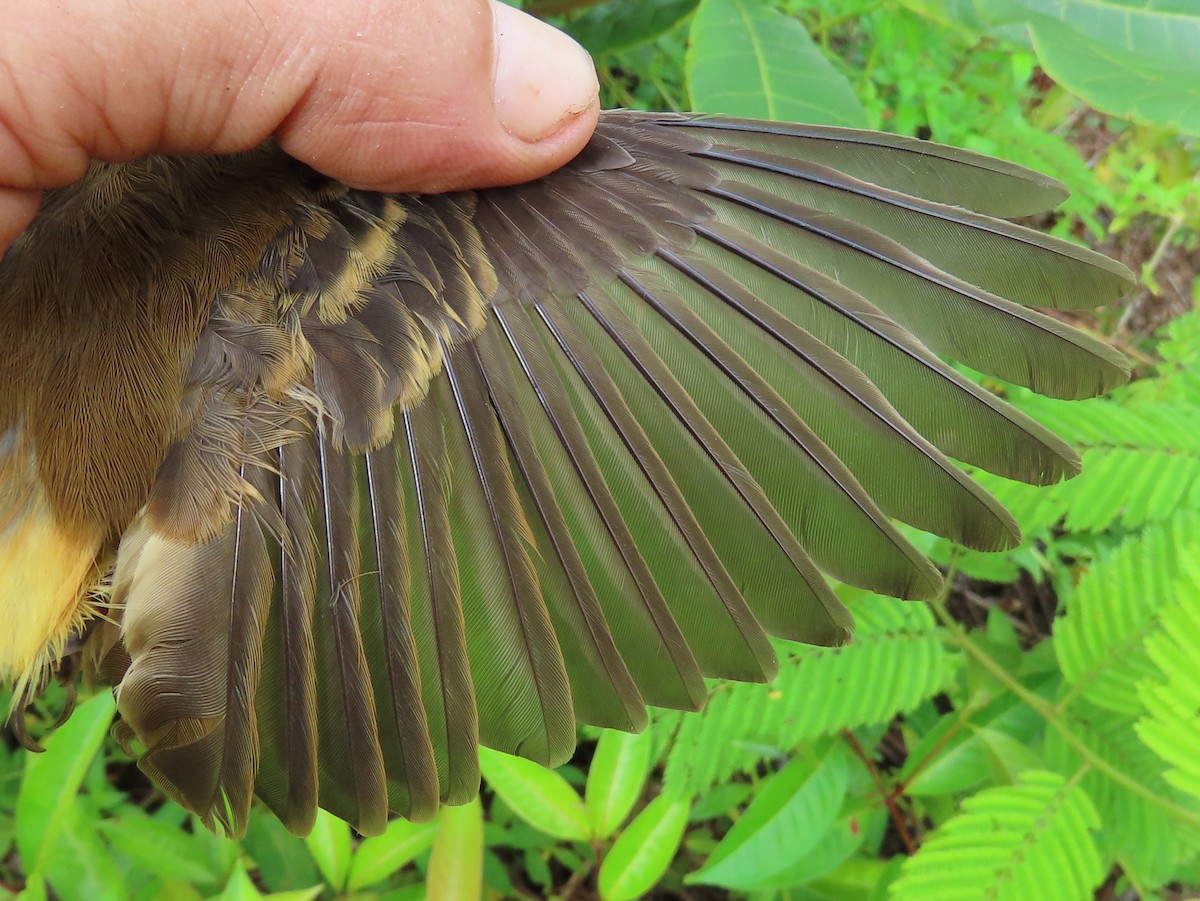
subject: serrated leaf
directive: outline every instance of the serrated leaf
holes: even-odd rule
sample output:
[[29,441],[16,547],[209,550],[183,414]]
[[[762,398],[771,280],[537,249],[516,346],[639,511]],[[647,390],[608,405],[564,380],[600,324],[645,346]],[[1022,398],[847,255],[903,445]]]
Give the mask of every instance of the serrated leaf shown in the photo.
[[689,93],[694,106],[709,112],[756,118],[865,127],[868,119],[846,78],[839,73],[814,43],[799,21],[758,0],[702,0],[693,19],[685,64]]
[[629,901],[641,897],[653,887],[667,870],[677,851],[687,825],[689,810],[687,801],[660,794],[644,808],[622,833],[606,856],[600,870],[598,881],[601,897],[606,901]]
[[588,812],[578,794],[560,775],[528,760],[481,747],[479,755],[481,771],[488,785],[520,817],[538,830],[560,839],[586,841],[590,838],[591,828]]
[[632,809],[640,794],[648,772],[651,738],[650,733],[632,734],[611,730],[604,733],[599,740],[589,768],[585,792],[585,804],[591,821],[593,834],[599,838],[606,838],[616,831]]

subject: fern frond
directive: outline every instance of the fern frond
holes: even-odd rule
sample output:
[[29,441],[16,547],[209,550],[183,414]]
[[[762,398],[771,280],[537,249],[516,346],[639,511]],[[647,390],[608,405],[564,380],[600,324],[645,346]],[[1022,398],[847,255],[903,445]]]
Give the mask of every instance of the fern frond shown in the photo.
[[933,899],[978,899],[1087,898],[1106,875],[1091,834],[1101,825],[1091,800],[1080,786],[1048,771],[1026,771],[1015,785],[986,790],[963,802],[963,812],[947,821],[913,857],[906,861],[890,896],[895,901],[929,901]]
[[771,685],[718,683],[703,713],[671,722],[679,728],[667,760],[665,780],[669,789],[689,794],[702,791],[736,773],[752,770],[762,758],[791,749],[801,742],[848,728],[884,722],[944,689],[950,680],[956,660],[946,652],[941,633],[927,607],[861,593],[861,599],[850,604],[858,623],[853,643],[839,650],[778,643],[782,663],[778,677]]
[[1065,677],[1083,697],[1100,707],[1123,715],[1141,714],[1145,701],[1139,695],[1137,682],[1160,673],[1147,651],[1144,641],[1161,627],[1162,618],[1175,602],[1175,587],[1182,561],[1200,554],[1200,514],[1180,514],[1162,525],[1147,528],[1141,535],[1122,544],[1114,553],[1092,565],[1069,598],[1067,612],[1055,626],[1055,648]]
[[[1165,809],[1094,768],[1079,783],[1092,800],[1105,827],[1096,838],[1105,868],[1117,863],[1143,889],[1154,889],[1178,877],[1179,867],[1200,853],[1200,832],[1187,827]],[[1163,777],[1164,763],[1135,734],[1135,718],[1112,713],[1078,699],[1063,718],[1063,723],[1092,753],[1154,794],[1200,811],[1199,805],[1168,784]],[[1077,772],[1083,764],[1081,756],[1055,728],[1046,731],[1044,754],[1047,765],[1064,774]]]
[[1193,556],[1182,561],[1182,575],[1176,584],[1172,603],[1163,610],[1159,629],[1145,641],[1148,655],[1163,677],[1143,680],[1138,693],[1147,713],[1137,724],[1137,734],[1154,752],[1171,765],[1165,776],[1168,782],[1200,800],[1200,710],[1200,660],[1195,653],[1200,644],[1200,562]]

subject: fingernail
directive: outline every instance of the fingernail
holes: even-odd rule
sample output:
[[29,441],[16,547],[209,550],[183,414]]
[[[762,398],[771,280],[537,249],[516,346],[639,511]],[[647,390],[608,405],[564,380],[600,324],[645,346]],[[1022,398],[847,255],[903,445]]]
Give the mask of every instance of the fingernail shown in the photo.
[[495,2],[493,8],[496,42],[496,60],[494,86],[494,101],[499,119],[510,133],[528,142],[537,142],[557,132],[569,121],[590,107],[598,96],[598,83],[593,63],[585,50],[567,35],[539,20],[514,8]]

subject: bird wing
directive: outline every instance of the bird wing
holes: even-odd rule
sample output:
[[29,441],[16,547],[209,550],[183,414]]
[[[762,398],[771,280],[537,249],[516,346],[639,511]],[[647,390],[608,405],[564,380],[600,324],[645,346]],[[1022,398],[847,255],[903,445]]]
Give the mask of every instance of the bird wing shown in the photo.
[[767,634],[829,646],[849,641],[853,622],[822,575],[902,598],[933,597],[942,577],[894,526],[897,520],[980,549],[1006,549],[1020,540],[1014,519],[953,460],[1040,485],[1072,476],[1080,464],[1068,445],[951,366],[948,358],[1052,396],[1078,398],[1109,390],[1128,376],[1120,354],[1030,306],[1072,309],[1111,302],[1131,285],[1128,271],[1103,256],[998,218],[1045,210],[1066,195],[1059,183],[1013,165],[902,137],[822,127],[614,111],[574,163],[530,185],[427,197],[376,195],[317,181],[251,274],[219,296],[192,362],[181,427],[145,509],[122,539],[113,586],[120,626],[101,627],[88,654],[92,671],[118,682],[124,733],[144,746],[140,765],[172,796],[206,819],[240,833],[256,792],[296,832],[308,831],[319,804],[368,833],[382,831],[389,809],[419,820],[478,791],[477,743],[557,766],[573,752],[576,720],[633,731],[646,725],[645,704],[694,709],[705,701],[704,676],[767,681],[777,666]]

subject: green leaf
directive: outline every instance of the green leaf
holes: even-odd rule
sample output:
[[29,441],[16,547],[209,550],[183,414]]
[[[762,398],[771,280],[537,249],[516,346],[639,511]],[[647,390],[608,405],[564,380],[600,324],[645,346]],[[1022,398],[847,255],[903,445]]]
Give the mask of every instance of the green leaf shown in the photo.
[[1192,0],[973,0],[928,0],[922,5],[943,8],[947,17],[981,29],[1027,25],[1040,63],[1052,78],[1103,112],[1200,134],[1200,19],[1200,7]]
[[805,884],[829,874],[841,865],[863,844],[864,838],[859,817],[855,816],[840,817],[809,850],[791,866],[750,884],[748,888],[754,890],[765,890],[782,889]]
[[521,818],[542,832],[560,839],[586,841],[591,837],[591,829],[587,810],[574,789],[558,774],[530,761],[487,748],[480,748],[480,767],[487,784]]
[[822,758],[798,757],[765,782],[755,799],[718,845],[703,868],[687,877],[686,882],[700,882],[738,889],[752,888],[771,883],[782,874],[797,866],[828,833],[844,801],[849,783],[849,763],[844,746],[837,742]]
[[260,878],[270,890],[277,893],[286,890],[305,889],[320,882],[321,877],[303,839],[290,833],[276,817],[257,807],[252,810],[246,833],[240,845],[254,861]]
[[800,22],[758,0],[702,0],[693,19],[685,65],[690,96],[695,108],[714,113],[767,119],[866,127],[867,117],[846,78],[839,73],[814,43]]
[[[39,874],[34,874],[29,877],[24,888],[19,895],[14,896],[10,894],[0,895],[0,897],[8,898],[16,897],[18,901],[47,901],[48,896],[44,878]],[[5,891],[0,888],[0,892]]]
[[427,897],[441,901],[479,901],[482,892],[483,842],[483,814],[479,799],[475,798],[468,804],[458,807],[443,807],[436,821],[436,829],[426,882]]
[[1065,782],[1059,774],[1032,770],[1023,774],[1018,785],[985,790],[963,802],[963,812],[946,822],[906,864],[890,895],[896,901],[922,901],[935,897],[944,901],[978,899],[984,886],[995,901],[1016,901],[1044,897],[1047,888],[1053,886],[1057,898],[1089,898],[1106,874],[1090,834],[1101,824],[1088,795],[1075,782]]
[[304,840],[324,879],[332,887],[340,891],[345,888],[351,860],[351,829],[347,823],[324,810],[319,808],[312,831]]
[[585,792],[585,803],[595,837],[605,838],[613,834],[629,814],[640,795],[649,767],[651,737],[648,731],[636,735],[609,729],[599,739],[589,769]]
[[1136,731],[1142,742],[1172,767],[1164,774],[1167,782],[1200,800],[1200,763],[1195,752],[1200,743],[1200,666],[1194,653],[1200,642],[1200,563],[1191,557],[1181,560],[1183,574],[1171,593],[1172,601],[1164,610],[1158,630],[1146,637],[1146,647],[1150,658],[1162,673],[1162,678],[1147,678],[1138,687],[1147,714],[1137,722]]
[[690,821],[698,822],[724,815],[746,802],[753,789],[747,782],[730,782],[716,786],[695,800],[690,813]]
[[1040,761],[1040,755],[1026,743],[1000,731],[986,728],[972,729],[984,747],[992,784],[1010,784],[1015,782],[1020,772],[1036,768]]
[[220,901],[256,901],[264,896],[259,892],[250,878],[243,863],[239,861],[236,865],[235,869],[227,883],[224,890],[218,897]]
[[17,845],[27,873],[43,872],[48,856],[54,848],[66,822],[74,817],[75,797],[91,762],[99,749],[115,712],[115,702],[110,692],[102,692],[80,705],[68,721],[45,741],[45,753],[27,755],[25,773],[16,803]]
[[315,901],[322,893],[325,887],[318,885],[305,889],[271,893],[267,895],[260,893],[249,876],[243,863],[239,861],[224,890],[218,897],[219,901],[257,901],[257,899],[269,897],[273,901]]
[[[1091,768],[1080,784],[1093,802],[1106,828],[1097,835],[1097,843],[1105,861],[1120,860],[1123,871],[1144,890],[1155,888],[1180,878],[1180,866],[1200,853],[1200,833],[1182,823],[1155,801],[1166,798],[1183,807],[1190,807],[1187,797],[1163,780],[1164,762],[1136,737],[1133,717],[1118,716],[1076,697],[1062,721],[1076,740],[1125,778],[1119,782],[1097,768]],[[1077,748],[1056,728],[1046,732],[1045,753],[1047,764],[1064,775],[1078,772],[1084,763]],[[1151,790],[1148,795],[1130,790],[1128,781]]]
[[594,55],[626,51],[648,43],[676,26],[697,7],[699,0],[622,0],[622,2],[610,2],[585,10],[565,23],[564,29]]
[[169,880],[176,880],[188,883],[207,883],[217,887],[224,876],[206,856],[197,853],[198,845],[189,834],[175,826],[141,814],[135,809],[127,809],[119,818],[98,821],[95,826],[112,847],[142,870]]
[[668,795],[660,795],[648,804],[634,819],[615,842],[601,865],[598,881],[601,897],[606,901],[630,901],[643,895],[655,885],[666,871],[678,850],[688,821],[689,805],[687,801],[674,798]]
[[1160,628],[1164,616],[1181,602],[1175,589],[1182,562],[1200,553],[1200,515],[1180,514],[1163,524],[1147,528],[1136,537],[1126,541],[1109,556],[1091,565],[1071,596],[1067,613],[1055,626],[1055,647],[1064,675],[1084,697],[1096,705],[1120,714],[1139,715],[1146,699],[1137,688],[1142,681],[1160,674],[1147,652],[1145,638]]
[[395,873],[432,845],[436,828],[433,823],[416,824],[403,819],[391,821],[382,835],[365,839],[354,853],[347,886],[351,892],[381,882]]
[[52,848],[44,853],[45,875],[55,897],[61,901],[95,901],[98,889],[102,887],[105,897],[123,898],[128,896],[125,879],[112,852],[101,840],[95,829],[95,821],[82,810],[80,804],[72,803],[59,821],[61,828],[55,835]]
[[[763,757],[793,748],[804,742],[845,729],[890,721],[899,712],[906,712],[947,687],[957,662],[947,651],[944,635],[925,606],[842,589],[858,623],[854,641],[845,648],[821,648],[779,643],[780,672],[772,684],[724,684],[711,698],[703,713],[661,722],[678,731],[667,760],[665,778],[666,788],[679,795],[693,795],[728,779],[735,773],[753,771]],[[878,673],[893,674],[888,678],[879,678]]]

